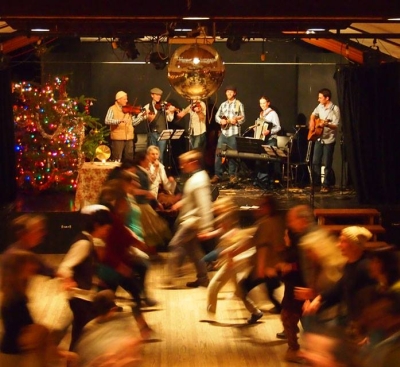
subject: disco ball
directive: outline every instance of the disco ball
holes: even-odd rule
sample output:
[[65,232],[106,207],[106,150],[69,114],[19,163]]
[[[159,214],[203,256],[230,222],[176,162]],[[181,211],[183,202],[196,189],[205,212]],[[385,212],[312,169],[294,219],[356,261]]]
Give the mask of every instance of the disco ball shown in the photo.
[[170,59],[168,67],[168,79],[171,86],[175,89],[177,93],[187,99],[205,99],[217,91],[223,81],[225,73],[225,67],[218,53],[211,47],[207,45],[197,44],[181,46],[176,50]]

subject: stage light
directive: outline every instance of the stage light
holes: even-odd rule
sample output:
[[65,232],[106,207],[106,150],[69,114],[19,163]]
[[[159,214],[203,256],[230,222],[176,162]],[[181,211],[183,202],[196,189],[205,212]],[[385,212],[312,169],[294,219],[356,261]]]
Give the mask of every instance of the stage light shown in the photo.
[[242,37],[235,35],[230,35],[227,40],[226,47],[232,51],[236,51],[240,49],[242,41]]
[[149,62],[155,66],[156,70],[160,70],[164,69],[167,64],[169,59],[165,54],[157,52],[153,52],[148,55],[148,62]]
[[[131,60],[135,60],[140,54],[136,47],[134,40],[129,38],[120,38],[117,42],[116,44],[121,50],[125,51],[126,56]],[[114,43],[113,41],[112,47],[115,48],[115,44],[113,44]]]

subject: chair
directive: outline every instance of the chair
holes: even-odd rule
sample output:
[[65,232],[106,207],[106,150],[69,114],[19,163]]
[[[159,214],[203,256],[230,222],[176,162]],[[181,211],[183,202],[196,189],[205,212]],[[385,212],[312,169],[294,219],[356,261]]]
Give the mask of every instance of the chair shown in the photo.
[[[290,144],[290,137],[288,136],[277,136],[277,146],[278,148],[284,150],[288,155],[289,153],[289,164],[290,162],[291,147]],[[291,168],[291,163],[289,166],[290,168],[289,173],[289,177],[287,177],[287,161],[286,161],[281,164],[281,178],[282,182],[286,180],[286,179],[290,181],[291,183],[293,180],[293,174]]]
[[[298,175],[299,175],[299,171],[302,167],[306,167],[307,169],[310,181],[311,183],[311,174],[310,161],[312,146],[312,141],[309,141],[307,146],[307,150],[306,155],[303,160],[296,162],[291,162],[290,165],[290,169],[292,178],[294,183],[297,185],[299,184],[299,180]],[[304,172],[302,178],[303,181],[304,176]]]

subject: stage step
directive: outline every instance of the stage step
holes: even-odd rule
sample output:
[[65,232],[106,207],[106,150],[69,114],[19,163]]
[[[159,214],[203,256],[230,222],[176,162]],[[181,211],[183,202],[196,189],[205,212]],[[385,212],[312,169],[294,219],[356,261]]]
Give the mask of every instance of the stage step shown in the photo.
[[381,223],[381,213],[377,210],[373,208],[367,208],[365,209],[315,209],[314,214],[316,218],[319,225],[334,224],[338,224],[342,223],[360,225],[367,224],[372,225]]

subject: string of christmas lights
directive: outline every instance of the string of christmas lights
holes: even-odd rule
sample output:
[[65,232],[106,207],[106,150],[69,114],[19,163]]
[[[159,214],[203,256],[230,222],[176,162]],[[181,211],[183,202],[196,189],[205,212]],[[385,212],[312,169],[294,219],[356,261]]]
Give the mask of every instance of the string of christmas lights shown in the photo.
[[97,119],[90,116],[90,107],[95,99],[82,97],[78,98],[69,98],[67,92],[68,77],[55,77],[53,81],[41,86],[28,82],[15,83],[13,87],[15,102],[13,106],[16,143],[15,147],[16,155],[17,180],[19,187],[23,190],[45,191],[50,189],[70,191],[76,189],[76,179],[79,166],[84,162],[86,158],[92,159],[89,152],[84,152],[82,148],[86,141],[95,138],[99,141],[104,137],[98,133],[104,134],[104,130],[100,127]]

